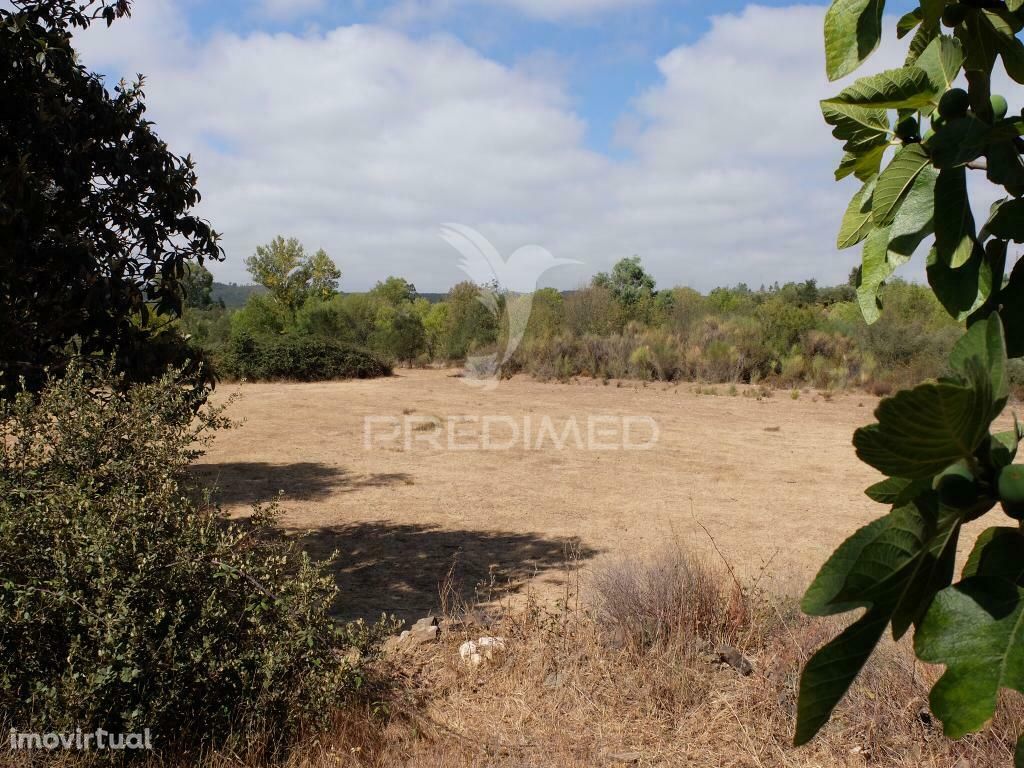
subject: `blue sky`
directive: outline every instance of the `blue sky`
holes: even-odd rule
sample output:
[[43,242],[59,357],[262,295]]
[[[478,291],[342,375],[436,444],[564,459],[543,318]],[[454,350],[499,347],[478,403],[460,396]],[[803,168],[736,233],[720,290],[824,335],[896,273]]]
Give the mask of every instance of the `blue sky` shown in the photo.
[[[857,254],[835,252],[834,231],[853,186],[831,181],[839,151],[821,120],[816,101],[842,87],[824,80],[821,30],[825,5],[727,1],[710,4],[648,0],[249,0],[145,0],[137,3],[133,18],[87,32],[80,43],[86,64],[113,77],[145,72],[150,115],[174,150],[198,159],[204,214],[223,235],[228,260],[213,267],[219,279],[245,281],[244,257],[278,233],[298,237],[312,250],[323,246],[342,268],[344,289],[361,291],[391,273],[407,277],[423,290],[444,290],[461,278],[457,255],[438,235],[441,224],[456,223],[476,229],[504,255],[534,243],[581,264],[547,274],[541,283],[572,288],[625,255],[639,254],[661,285],[686,284],[702,289],[743,281],[753,285],[813,277],[828,283],[844,279]],[[874,68],[897,65],[901,46],[891,39],[869,65]],[[889,4],[896,14],[911,4]]]
[[[451,35],[506,66],[547,67],[546,74],[564,79],[573,107],[587,123],[586,145],[597,151],[619,156],[625,150],[615,142],[616,124],[634,97],[658,81],[657,59],[681,44],[698,39],[709,27],[709,4],[689,1],[649,2],[595,14],[540,19],[513,8],[469,4],[444,10],[429,10],[412,19],[395,18],[394,7],[384,3],[347,0],[305,4],[301,0],[291,9],[271,10],[250,0],[187,0],[181,4],[192,32],[199,40],[220,33],[285,32],[302,36],[305,32],[355,24],[370,25],[383,23],[396,26],[414,37]],[[718,0],[711,9],[715,15],[740,11],[749,3],[736,0]],[[757,4],[768,7],[784,7],[793,3],[768,0]]]

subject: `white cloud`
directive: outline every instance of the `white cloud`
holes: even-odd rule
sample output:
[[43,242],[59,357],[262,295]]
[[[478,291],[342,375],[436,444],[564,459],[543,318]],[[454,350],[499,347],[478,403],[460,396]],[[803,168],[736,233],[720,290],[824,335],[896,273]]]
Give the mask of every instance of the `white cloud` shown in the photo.
[[[857,254],[835,254],[834,231],[853,186],[831,182],[840,149],[821,120],[816,101],[837,88],[825,82],[820,39],[821,7],[751,8],[739,15],[717,18],[703,39],[673,51],[657,62],[663,81],[637,98],[628,136],[631,158],[618,161],[585,148],[586,125],[570,108],[570,93],[526,67],[505,68],[452,38],[417,40],[378,26],[352,26],[300,37],[284,34],[221,35],[199,44],[182,33],[166,0],[139,5],[135,20],[88,34],[81,43],[86,64],[108,71],[147,72],[150,114],[174,150],[193,153],[199,164],[203,212],[222,233],[229,261],[213,270],[221,279],[246,280],[242,259],[276,234],[299,236],[311,248],[325,247],[343,269],[345,288],[358,291],[391,273],[406,276],[423,290],[443,290],[461,278],[456,255],[437,235],[441,222],[458,222],[477,228],[506,255],[526,243],[539,243],[560,257],[584,260],[586,266],[557,273],[555,284],[569,287],[623,256],[639,253],[662,285],[684,283],[703,288],[742,280],[752,284],[812,276],[831,281],[844,279]],[[173,48],[166,45],[167,31],[178,29]],[[581,0],[563,7],[603,4]],[[882,52],[879,67],[895,55]]]

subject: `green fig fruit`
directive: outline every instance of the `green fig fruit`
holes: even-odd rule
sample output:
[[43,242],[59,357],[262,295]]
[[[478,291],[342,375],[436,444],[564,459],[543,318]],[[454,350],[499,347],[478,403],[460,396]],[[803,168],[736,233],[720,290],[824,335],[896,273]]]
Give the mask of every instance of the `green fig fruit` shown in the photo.
[[998,482],[999,497],[1005,512],[1011,517],[1018,520],[1024,519],[1024,465],[1009,465],[1002,469],[999,475]]
[[990,101],[995,119],[1000,120],[1005,118],[1008,111],[1008,104],[1006,98],[998,94],[994,94],[990,97]]
[[958,88],[953,88],[944,93],[939,102],[938,109],[940,116],[946,119],[955,119],[965,116],[970,105],[970,101],[968,93],[964,89]]
[[972,472],[962,462],[952,465],[937,476],[933,482],[933,488],[938,491],[940,502],[949,507],[958,508],[965,508],[974,504],[978,499],[978,488]]

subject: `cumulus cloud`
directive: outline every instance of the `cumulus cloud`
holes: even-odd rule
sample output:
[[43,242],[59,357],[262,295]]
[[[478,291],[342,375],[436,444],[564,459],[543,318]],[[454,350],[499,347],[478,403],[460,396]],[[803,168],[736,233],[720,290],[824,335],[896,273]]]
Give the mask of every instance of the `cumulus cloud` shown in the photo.
[[[147,72],[151,115],[173,148],[198,158],[204,213],[223,234],[229,262],[214,269],[219,279],[246,280],[242,261],[256,246],[278,234],[299,236],[310,248],[324,247],[342,267],[344,288],[361,291],[391,273],[408,277],[422,290],[443,290],[460,279],[456,254],[437,235],[442,222],[457,222],[476,228],[506,254],[532,242],[585,265],[552,273],[554,285],[572,287],[625,255],[640,254],[661,285],[689,284],[703,289],[741,281],[753,284],[813,276],[826,281],[843,280],[857,254],[836,254],[833,233],[853,186],[833,184],[831,173],[840,153],[818,111],[817,100],[837,89],[825,82],[820,39],[821,7],[749,8],[740,14],[717,17],[704,37],[669,53],[657,62],[661,81],[626,106],[628,158],[616,160],[587,148],[585,122],[571,109],[571,94],[525,67],[504,67],[450,36],[416,39],[384,26],[351,26],[313,34],[222,34],[200,42],[190,39],[166,0],[139,5],[134,21],[91,32],[81,42],[85,63],[107,72]],[[562,7],[611,5],[613,0],[566,1]],[[882,52],[879,66],[896,56]]]

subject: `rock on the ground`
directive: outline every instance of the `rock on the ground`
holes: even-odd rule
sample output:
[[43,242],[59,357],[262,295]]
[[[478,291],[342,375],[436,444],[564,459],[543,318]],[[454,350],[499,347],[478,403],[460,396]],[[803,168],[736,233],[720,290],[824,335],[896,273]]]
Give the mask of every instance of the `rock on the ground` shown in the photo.
[[720,661],[732,667],[742,675],[747,676],[753,673],[753,666],[737,649],[730,645],[726,644],[721,644],[716,651]]
[[466,663],[472,666],[478,666],[486,662],[492,662],[500,660],[507,650],[505,638],[485,636],[475,641],[470,640],[463,643],[459,649],[460,658]]
[[438,627],[439,623],[437,617],[431,616],[427,616],[416,621],[410,629],[410,631],[427,630]]
[[402,631],[400,635],[388,638],[383,645],[384,651],[393,651],[410,648],[432,642],[439,639],[440,632],[437,619],[433,617],[426,617],[415,622],[409,630]]

